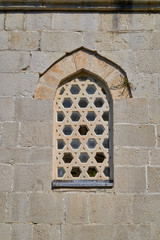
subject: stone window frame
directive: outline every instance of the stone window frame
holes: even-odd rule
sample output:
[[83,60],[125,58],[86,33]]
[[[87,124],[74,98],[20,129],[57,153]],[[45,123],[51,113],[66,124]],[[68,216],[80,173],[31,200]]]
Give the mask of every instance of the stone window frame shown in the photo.
[[[88,50],[88,49],[82,47],[77,49],[72,52],[67,54],[51,65],[42,75],[39,80],[36,88],[35,97],[37,99],[48,99],[55,100],[56,92],[58,88],[62,83],[76,75],[83,73],[93,76],[104,84],[108,90],[108,92],[113,100],[115,99],[130,98],[131,96],[131,92],[127,83],[127,77],[125,73],[119,66],[105,58],[99,55],[97,52]],[[114,185],[113,162],[113,128],[112,130],[112,134],[109,136],[111,144],[109,149],[111,158],[110,161],[110,175],[109,180],[57,180],[54,179],[52,183],[52,188],[58,188],[62,187],[67,188],[82,188],[105,187],[111,187]],[[111,119],[113,115],[113,104],[111,104],[111,112],[112,110]],[[110,129],[113,125],[113,119],[110,123]]]

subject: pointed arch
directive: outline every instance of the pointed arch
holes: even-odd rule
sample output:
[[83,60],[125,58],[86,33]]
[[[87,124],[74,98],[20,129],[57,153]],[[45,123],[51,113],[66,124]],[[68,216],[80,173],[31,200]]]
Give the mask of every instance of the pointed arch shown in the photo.
[[131,93],[128,82],[126,74],[119,66],[107,59],[98,54],[97,52],[89,50],[85,48],[81,47],[81,48],[77,49],[72,52],[68,53],[50,66],[41,76],[37,85],[35,94],[35,98],[40,99],[54,99],[56,91],[61,82],[75,74],[84,71],[89,72],[93,74],[104,81],[107,85],[110,91],[111,95],[113,99],[127,98],[131,98]]

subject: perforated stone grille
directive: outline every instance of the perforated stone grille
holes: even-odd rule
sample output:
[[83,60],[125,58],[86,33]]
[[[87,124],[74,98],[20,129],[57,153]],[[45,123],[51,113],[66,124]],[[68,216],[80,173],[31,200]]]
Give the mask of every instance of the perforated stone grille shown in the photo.
[[58,88],[55,101],[55,111],[56,111],[54,124],[54,179],[61,180],[108,180],[110,176],[109,155],[109,136],[108,132],[109,114],[109,104],[107,98],[107,92],[101,83],[92,77],[86,77],[76,77],[65,83]]

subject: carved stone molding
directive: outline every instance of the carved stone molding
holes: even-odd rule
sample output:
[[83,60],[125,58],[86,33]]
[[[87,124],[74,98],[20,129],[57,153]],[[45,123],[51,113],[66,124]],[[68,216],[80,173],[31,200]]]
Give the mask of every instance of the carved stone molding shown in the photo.
[[24,11],[105,11],[109,12],[116,11],[120,12],[121,11],[125,12],[125,11],[129,12],[140,11],[144,12],[148,11],[153,12],[157,11],[156,12],[160,11],[160,0],[0,0],[0,10],[3,11],[13,11],[17,10]]

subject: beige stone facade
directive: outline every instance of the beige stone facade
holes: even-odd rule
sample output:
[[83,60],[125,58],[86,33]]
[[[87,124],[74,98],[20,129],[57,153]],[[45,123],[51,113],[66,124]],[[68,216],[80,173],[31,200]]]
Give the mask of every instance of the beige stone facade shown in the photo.
[[[160,16],[158,12],[127,12],[77,11],[70,12],[52,11],[26,11],[22,7],[23,11],[5,12],[0,12],[0,239],[5,240],[115,240],[160,240],[160,234],[160,80],[160,45],[159,41],[160,31]],[[53,151],[54,99],[56,90],[61,81],[83,69],[103,79],[107,83],[113,98],[113,144],[114,184],[113,188],[69,189],[61,188],[52,190],[51,185],[53,178]],[[115,67],[114,73],[110,76],[106,73],[110,67]],[[158,9],[158,1],[149,1]],[[14,2],[9,4],[15,8]]]

